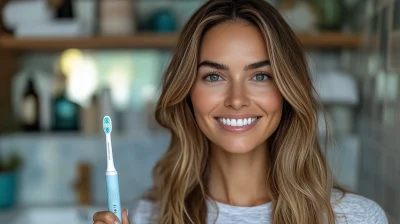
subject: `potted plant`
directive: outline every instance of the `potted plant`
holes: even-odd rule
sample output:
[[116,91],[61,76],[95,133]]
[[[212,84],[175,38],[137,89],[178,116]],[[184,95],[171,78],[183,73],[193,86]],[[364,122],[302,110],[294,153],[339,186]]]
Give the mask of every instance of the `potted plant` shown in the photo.
[[19,154],[14,153],[7,157],[0,158],[0,208],[8,208],[13,206],[15,202],[17,193],[17,179],[19,169],[22,165],[22,159]]

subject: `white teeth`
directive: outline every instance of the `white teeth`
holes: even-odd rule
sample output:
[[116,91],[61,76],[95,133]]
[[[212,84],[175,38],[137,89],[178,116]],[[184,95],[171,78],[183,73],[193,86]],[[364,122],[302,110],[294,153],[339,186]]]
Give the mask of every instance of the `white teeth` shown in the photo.
[[236,119],[222,118],[218,118],[219,122],[220,122],[226,125],[230,126],[234,126],[239,127],[248,125],[252,123],[258,119],[256,118],[252,118]]

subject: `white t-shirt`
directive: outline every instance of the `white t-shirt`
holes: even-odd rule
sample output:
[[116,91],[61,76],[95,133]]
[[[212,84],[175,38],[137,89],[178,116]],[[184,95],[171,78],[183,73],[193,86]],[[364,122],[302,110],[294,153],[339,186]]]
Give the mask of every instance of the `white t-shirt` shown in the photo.
[[[333,205],[333,209],[336,215],[336,224],[388,224],[388,220],[382,208],[378,204],[373,201],[361,196],[349,193],[346,193],[342,199],[337,204]],[[210,201],[207,205],[208,212],[207,217],[207,224],[212,224],[217,217],[215,224],[268,224],[272,223],[272,202],[252,207],[245,207],[233,206],[216,202],[218,209],[218,217],[217,214],[217,210]],[[154,224],[155,217],[154,217],[156,206],[155,204],[149,201],[141,200],[131,213],[131,224]],[[342,196],[342,192],[333,189],[331,196],[331,201],[332,203],[338,200]]]

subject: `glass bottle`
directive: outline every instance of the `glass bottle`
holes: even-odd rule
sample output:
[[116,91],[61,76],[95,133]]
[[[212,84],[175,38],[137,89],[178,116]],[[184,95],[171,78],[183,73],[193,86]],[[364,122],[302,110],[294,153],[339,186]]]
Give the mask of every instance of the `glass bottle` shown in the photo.
[[39,117],[39,98],[37,93],[35,89],[35,85],[33,77],[28,77],[28,79],[25,91],[23,95],[21,111],[21,118],[22,124],[24,131],[39,131],[40,126]]
[[53,131],[79,131],[79,124],[80,106],[74,102],[68,99],[65,89],[65,78],[62,74],[58,78],[58,90],[55,95],[52,102],[52,106],[53,118],[52,116],[53,124]]

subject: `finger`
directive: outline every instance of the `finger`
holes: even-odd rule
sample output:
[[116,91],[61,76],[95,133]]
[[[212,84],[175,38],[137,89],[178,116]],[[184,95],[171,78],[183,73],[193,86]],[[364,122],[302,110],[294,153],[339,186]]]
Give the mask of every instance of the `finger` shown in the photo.
[[128,210],[125,208],[122,213],[122,222],[123,220],[122,224],[130,224],[128,214]]
[[107,224],[101,221],[96,221],[92,224]]
[[115,215],[114,213],[108,211],[104,211],[102,212],[98,212],[94,214],[93,219],[94,222],[98,221],[102,222],[106,224],[111,224],[120,223],[118,219]]

